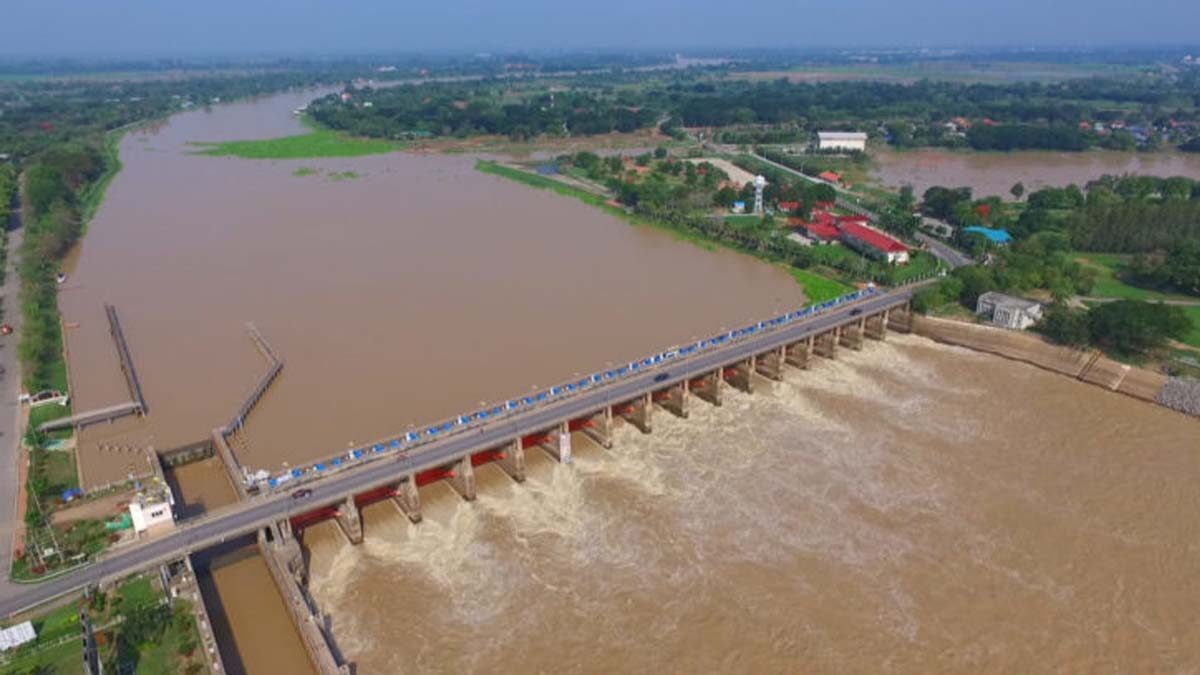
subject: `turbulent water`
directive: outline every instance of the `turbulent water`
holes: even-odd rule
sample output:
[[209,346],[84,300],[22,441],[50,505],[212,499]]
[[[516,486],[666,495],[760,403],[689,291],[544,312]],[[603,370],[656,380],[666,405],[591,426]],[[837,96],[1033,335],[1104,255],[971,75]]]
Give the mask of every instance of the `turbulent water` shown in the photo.
[[578,449],[573,467],[534,457],[528,483],[513,486],[496,468],[481,469],[479,501],[464,504],[445,488],[425,489],[426,521],[412,527],[387,503],[366,509],[366,542],[350,548],[328,522],[304,534],[312,553],[312,590],[331,619],[338,646],[364,672],[789,672],[1189,672],[1200,668],[1198,502],[1200,423],[1179,415],[1025,366],[905,337],[824,362],[750,397],[730,390],[721,409],[695,400],[689,421],[658,412],[653,436],[623,426],[612,450]]

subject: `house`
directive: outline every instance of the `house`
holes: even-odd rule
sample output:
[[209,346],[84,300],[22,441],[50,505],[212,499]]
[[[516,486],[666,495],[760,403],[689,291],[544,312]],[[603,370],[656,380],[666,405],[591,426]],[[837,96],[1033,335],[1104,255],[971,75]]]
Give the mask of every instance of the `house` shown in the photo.
[[976,314],[988,317],[994,325],[1013,330],[1023,330],[1033,325],[1042,318],[1042,306],[1038,302],[995,292],[988,292],[979,296],[976,309]]
[[789,226],[801,230],[808,239],[819,244],[825,244],[836,242],[840,237],[840,233],[837,227],[835,218],[829,211],[814,209],[810,221],[805,221],[795,217],[789,219]]
[[833,150],[865,152],[868,135],[862,132],[844,132],[822,131],[818,133],[818,150]]
[[832,171],[822,171],[817,177],[822,180],[832,184],[837,184],[841,182],[841,175]]
[[890,264],[905,264],[910,260],[909,248],[898,240],[866,224],[868,219],[858,216],[839,218],[837,224],[841,240],[854,249],[867,256],[883,260]]
[[795,211],[800,208],[801,203],[798,201],[781,201],[777,203],[777,209],[782,212],[786,212],[790,213]]

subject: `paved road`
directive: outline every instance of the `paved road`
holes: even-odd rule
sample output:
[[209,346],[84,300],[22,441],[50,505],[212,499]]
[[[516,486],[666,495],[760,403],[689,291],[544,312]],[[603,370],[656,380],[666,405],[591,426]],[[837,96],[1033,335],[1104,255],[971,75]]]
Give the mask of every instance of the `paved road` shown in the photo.
[[[195,551],[295,515],[395,481],[419,471],[444,465],[468,453],[501,445],[527,433],[546,428],[678,382],[829,329],[847,321],[855,308],[867,314],[904,302],[911,297],[911,287],[873,296],[802,321],[758,334],[615,383],[598,388],[431,443],[408,455],[399,454],[334,474],[309,485],[312,495],[299,504],[285,494],[257,497],[219,509],[181,524],[173,533],[113,552],[90,566],[21,590],[0,600],[0,616],[6,616],[106,579],[112,579],[173,559],[185,551]],[[666,371],[670,377],[658,383],[655,379]]]
[[6,224],[9,229],[7,271],[4,284],[0,288],[0,300],[3,304],[5,321],[14,327],[14,334],[0,338],[0,426],[0,597],[6,597],[20,588],[8,579],[11,568],[13,539],[16,528],[17,501],[19,494],[18,444],[20,440],[20,426],[21,412],[18,400],[20,389],[20,376],[17,360],[17,337],[20,333],[21,321],[17,294],[18,282],[16,270],[16,261],[23,234],[20,224],[19,214],[15,213],[11,223]]
[[923,232],[916,232],[915,237],[926,245],[930,253],[947,265],[952,269],[972,264],[975,262],[970,257],[936,238]]

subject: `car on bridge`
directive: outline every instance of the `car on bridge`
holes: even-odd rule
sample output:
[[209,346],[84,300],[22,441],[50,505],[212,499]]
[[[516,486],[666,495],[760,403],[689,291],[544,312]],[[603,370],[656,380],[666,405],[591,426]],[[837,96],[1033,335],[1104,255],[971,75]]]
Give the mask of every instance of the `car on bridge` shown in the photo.
[[853,308],[849,313],[850,316],[857,316],[861,314],[862,314],[863,310],[860,308]]
[[304,488],[295,491],[291,494],[292,500],[302,500],[308,498],[313,494],[311,489]]
[[655,376],[653,379],[654,382],[662,382],[666,380],[670,377],[670,372],[664,372]]

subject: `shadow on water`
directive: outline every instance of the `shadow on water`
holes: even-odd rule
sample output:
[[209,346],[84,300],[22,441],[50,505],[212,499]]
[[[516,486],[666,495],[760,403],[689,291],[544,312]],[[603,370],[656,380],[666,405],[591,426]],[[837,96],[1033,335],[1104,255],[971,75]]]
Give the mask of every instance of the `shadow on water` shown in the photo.
[[213,569],[228,565],[253,557],[258,554],[255,536],[251,535],[224,543],[196,554],[193,559],[195,565],[198,583],[212,623],[212,627],[226,671],[229,675],[248,675],[243,658],[233,637],[233,631],[226,608],[213,577]]

